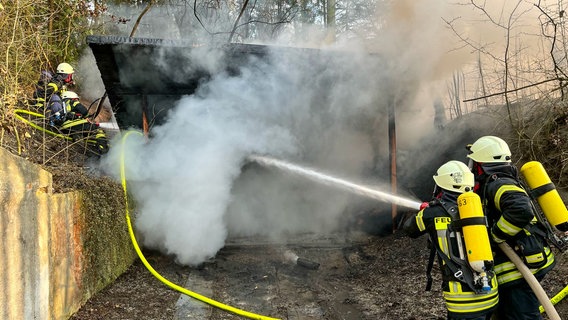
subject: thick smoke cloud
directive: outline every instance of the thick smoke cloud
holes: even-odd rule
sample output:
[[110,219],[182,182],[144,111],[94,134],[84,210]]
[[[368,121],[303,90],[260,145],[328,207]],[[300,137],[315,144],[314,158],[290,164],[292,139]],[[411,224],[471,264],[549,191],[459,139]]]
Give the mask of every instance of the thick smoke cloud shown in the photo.
[[[358,178],[373,171],[374,160],[372,128],[378,115],[384,114],[384,103],[379,94],[384,86],[377,75],[381,61],[375,57],[354,53],[284,50],[271,55],[267,60],[252,59],[241,67],[238,77],[221,73],[199,88],[195,94],[181,99],[168,115],[165,124],[152,128],[152,138],[146,143],[133,146],[127,156],[127,176],[139,210],[135,225],[143,236],[145,245],[162,248],[176,255],[181,263],[197,264],[214,255],[223,246],[228,234],[278,236],[300,232],[329,232],[338,227],[338,220],[353,196],[277,172],[247,164],[247,157],[252,154],[259,154],[311,164],[337,174]],[[116,147],[106,160],[113,167],[120,151]]]
[[[214,256],[230,236],[265,236],[281,239],[303,232],[333,232],[360,209],[385,206],[360,197],[248,162],[247,157],[252,154],[261,154],[316,168],[321,171],[378,188],[388,179],[387,105],[394,103],[401,118],[398,125],[401,135],[400,146],[407,146],[432,130],[433,112],[431,101],[416,101],[418,92],[424,91],[424,82],[437,78],[435,67],[440,64],[445,46],[438,42],[438,18],[428,14],[441,6],[429,0],[429,11],[411,1],[405,1],[406,8],[395,7],[392,17],[387,16],[380,38],[370,42],[346,40],[324,50],[290,50],[277,47],[266,60],[252,58],[240,65],[238,75],[219,72],[199,87],[196,93],[178,100],[168,113],[166,123],[153,127],[150,140],[133,138],[126,141],[125,156],[129,190],[136,200],[136,228],[145,246],[161,249],[176,256],[181,264],[196,265]],[[117,173],[122,150],[120,141],[114,141],[112,151],[101,161],[107,171]],[[219,66],[224,57],[217,51],[199,57],[203,66]]]

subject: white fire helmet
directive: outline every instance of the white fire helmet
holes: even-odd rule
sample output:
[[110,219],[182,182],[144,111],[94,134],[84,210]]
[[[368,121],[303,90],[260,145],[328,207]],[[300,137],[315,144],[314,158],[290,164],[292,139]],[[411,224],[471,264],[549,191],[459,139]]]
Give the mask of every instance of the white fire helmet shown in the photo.
[[469,147],[470,152],[467,157],[478,163],[494,163],[511,162],[511,152],[507,143],[502,139],[498,137],[494,136],[484,136],[480,138]]
[[63,100],[70,99],[79,99],[79,97],[76,93],[72,91],[67,90],[61,93],[61,97]]
[[439,168],[433,178],[437,186],[445,190],[462,193],[472,190],[475,182],[474,176],[465,163],[455,160],[447,162],[440,167]]
[[74,73],[74,69],[70,64],[66,63],[60,63],[57,67],[57,71],[55,72],[62,74],[72,74]]

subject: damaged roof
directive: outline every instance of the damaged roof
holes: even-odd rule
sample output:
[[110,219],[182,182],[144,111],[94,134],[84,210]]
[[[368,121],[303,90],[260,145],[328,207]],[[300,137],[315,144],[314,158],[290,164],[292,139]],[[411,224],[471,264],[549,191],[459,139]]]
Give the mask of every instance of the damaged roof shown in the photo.
[[[173,103],[182,96],[193,94],[200,83],[210,78],[212,71],[204,69],[195,59],[200,53],[194,52],[200,50],[202,55],[209,53],[189,42],[160,39],[136,38],[117,36],[88,36],[86,40],[94,55],[104,86],[118,123],[121,128],[135,127],[142,128],[142,109],[146,107],[150,123],[160,123]],[[245,57],[252,55],[261,57],[266,55],[267,51],[266,46],[241,44],[231,44],[218,48],[226,55],[225,66],[218,66],[218,71],[237,72],[236,68]]]
[[[248,44],[227,44],[214,48],[196,45],[188,41],[144,38],[135,38],[120,36],[88,36],[86,40],[94,55],[107,94],[119,126],[123,128],[135,127],[143,128],[142,111],[145,107],[149,124],[159,124],[164,118],[172,104],[182,96],[193,94],[199,85],[212,77],[214,73],[221,72],[237,75],[239,66],[252,57],[267,59],[269,46]],[[213,54],[222,56],[221,63],[212,66],[204,65],[202,61]]]

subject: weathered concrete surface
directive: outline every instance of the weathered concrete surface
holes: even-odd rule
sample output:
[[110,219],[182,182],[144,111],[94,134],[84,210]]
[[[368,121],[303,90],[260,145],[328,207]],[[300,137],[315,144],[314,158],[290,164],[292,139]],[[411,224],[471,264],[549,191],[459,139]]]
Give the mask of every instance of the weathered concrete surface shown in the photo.
[[[68,319],[90,297],[122,274],[135,259],[135,253],[128,242],[127,230],[122,212],[115,212],[104,216],[104,223],[98,223],[97,217],[101,214],[90,208],[82,192],[77,191],[55,195],[52,190],[52,175],[39,166],[31,163],[0,148],[0,262],[0,289],[3,293],[0,299],[0,319]],[[107,237],[109,223],[124,225],[113,238],[98,239],[97,234]],[[91,245],[96,242],[104,245]]]

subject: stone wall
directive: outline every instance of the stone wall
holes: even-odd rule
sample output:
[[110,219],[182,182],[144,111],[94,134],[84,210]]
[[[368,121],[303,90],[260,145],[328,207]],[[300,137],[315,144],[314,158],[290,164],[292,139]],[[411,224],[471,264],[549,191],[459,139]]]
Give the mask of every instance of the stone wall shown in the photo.
[[40,167],[12,154],[0,147],[0,264],[0,289],[3,293],[0,299],[0,319],[68,319],[87,299],[113,281],[129,267],[136,257],[130,241],[124,215],[124,207],[92,204],[97,197],[89,192],[77,191],[59,194],[53,193],[51,174]]

